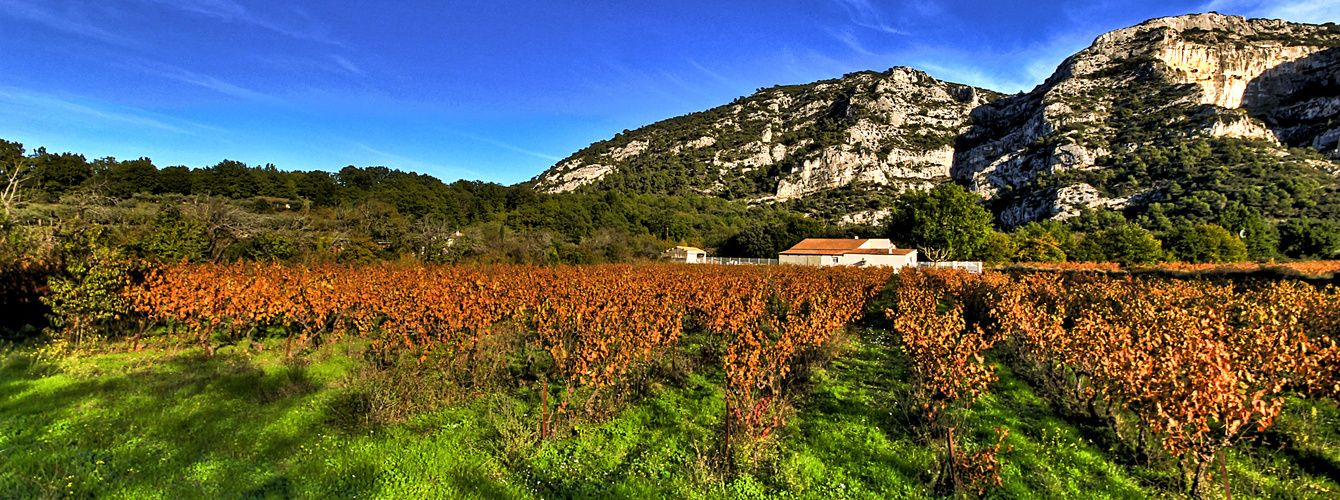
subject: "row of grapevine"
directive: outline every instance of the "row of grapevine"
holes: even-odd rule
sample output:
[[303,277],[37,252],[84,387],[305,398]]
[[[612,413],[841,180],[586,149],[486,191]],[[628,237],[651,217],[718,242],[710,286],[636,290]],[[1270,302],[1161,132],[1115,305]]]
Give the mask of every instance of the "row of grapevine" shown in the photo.
[[[707,332],[725,376],[727,440],[765,436],[783,421],[776,402],[798,357],[828,341],[838,328],[863,314],[868,301],[894,275],[892,270],[841,268],[631,265],[564,267],[448,267],[438,266],[296,267],[261,264],[209,265],[176,264],[153,269],[125,292],[133,317],[191,339],[207,350],[258,332],[283,331],[288,353],[298,353],[311,344],[349,335],[365,339],[378,349],[442,356],[468,369],[493,345],[485,341],[494,328],[513,328],[530,332],[525,338],[552,361],[549,376],[568,390],[557,411],[567,411],[574,390],[586,391],[591,401],[604,389],[628,382],[630,374],[660,362],[690,332]],[[1007,345],[1012,355],[1057,382],[1054,389],[1110,423],[1119,437],[1131,427],[1185,464],[1192,490],[1203,491],[1207,466],[1224,448],[1273,424],[1287,394],[1340,397],[1340,291],[1294,282],[1234,285],[1200,281],[1076,274],[973,275],[951,270],[906,271],[899,276],[892,307],[886,311],[912,369],[912,399],[933,439],[944,445],[955,486],[982,489],[998,480],[997,445],[969,451],[954,436],[958,416],[997,379],[989,359]]]
[[934,482],[943,489],[953,488],[956,492],[969,487],[982,494],[988,486],[1000,484],[1000,463],[995,457],[1008,430],[996,429],[1000,436],[996,445],[971,452],[962,449],[962,439],[953,435],[960,422],[952,418],[957,410],[966,409],[996,381],[995,367],[987,362],[984,354],[1000,340],[984,314],[1007,279],[1002,275],[993,273],[980,275],[945,269],[930,269],[918,272],[905,272],[899,276],[894,307],[885,311],[901,343],[911,369],[912,381],[909,406],[921,412],[922,424],[932,442],[942,443],[941,472]]
[[686,325],[700,327],[718,338],[727,381],[727,399],[731,414],[750,415],[729,424],[758,436],[781,422],[766,412],[767,398],[777,396],[797,354],[820,345],[837,329],[862,314],[867,301],[886,283],[894,271],[882,269],[721,266],[614,265],[567,267],[498,266],[489,268],[432,266],[298,267],[267,264],[202,265],[174,264],[151,270],[142,283],[127,289],[126,296],[138,318],[191,338],[211,353],[219,344],[280,326],[287,331],[286,351],[291,355],[324,336],[352,335],[371,340],[376,347],[436,351],[450,358],[468,359],[489,329],[504,322],[533,332],[536,345],[551,355],[554,368],[568,388],[585,387],[594,392],[622,381],[632,368],[658,359],[679,341]]
[[1249,432],[1265,430],[1280,413],[1286,393],[1332,397],[1340,396],[1340,350],[1334,341],[1340,334],[1340,291],[1294,282],[1273,282],[1244,286],[1201,281],[1036,273],[1009,278],[1003,275],[972,276],[939,271],[901,275],[897,309],[888,311],[911,362],[916,390],[932,424],[944,407],[959,401],[969,403],[995,381],[991,366],[984,362],[983,352],[1008,339],[1017,356],[1054,379],[1059,396],[1082,403],[1097,417],[1106,418],[1120,437],[1122,420],[1136,422],[1142,447],[1146,436],[1156,438],[1167,453],[1182,460],[1193,492],[1204,494],[1208,467],[1223,448],[1233,445]]

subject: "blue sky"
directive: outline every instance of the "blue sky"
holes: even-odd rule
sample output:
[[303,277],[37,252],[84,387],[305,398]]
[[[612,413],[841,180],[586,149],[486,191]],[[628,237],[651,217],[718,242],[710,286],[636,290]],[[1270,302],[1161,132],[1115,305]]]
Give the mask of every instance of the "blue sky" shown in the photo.
[[814,0],[724,1],[626,1],[356,2],[345,0],[0,0],[0,138],[94,157],[153,158],[158,165],[210,166],[225,158],[253,164],[273,163],[283,170],[337,170],[346,165],[380,165],[433,175],[448,181],[464,178],[509,184],[527,180],[574,151],[626,129],[723,104],[761,88],[837,77],[849,72],[911,65],[941,79],[1010,92],[1032,89],[1067,56],[1087,46],[1097,35],[1155,17],[1206,11],[1316,23],[1340,21],[1340,2],[1156,1],[1078,1],[1062,2]]

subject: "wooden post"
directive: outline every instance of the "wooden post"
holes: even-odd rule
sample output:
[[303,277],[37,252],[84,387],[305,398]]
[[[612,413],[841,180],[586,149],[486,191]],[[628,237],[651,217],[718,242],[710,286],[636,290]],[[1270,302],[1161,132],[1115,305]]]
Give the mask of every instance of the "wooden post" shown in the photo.
[[947,437],[950,459],[950,463],[951,475],[954,482],[954,490],[956,499],[960,497],[961,489],[960,481],[957,470],[957,464],[956,453],[953,435],[954,427],[949,427]]
[[541,435],[541,440],[546,439],[549,433],[548,396],[548,388],[547,379],[542,381],[542,412]]

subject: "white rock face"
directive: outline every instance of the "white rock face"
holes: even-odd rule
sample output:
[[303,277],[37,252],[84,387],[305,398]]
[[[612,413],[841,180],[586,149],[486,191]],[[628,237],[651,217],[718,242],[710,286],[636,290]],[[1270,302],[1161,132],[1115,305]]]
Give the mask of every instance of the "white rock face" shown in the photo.
[[623,161],[640,154],[646,150],[649,142],[641,140],[635,140],[620,148],[613,149],[606,155],[610,158],[616,161]]
[[1026,198],[1020,202],[1008,206],[1000,215],[1001,222],[1011,227],[1046,219],[1064,220],[1079,215],[1081,208],[1106,208],[1116,210],[1121,210],[1148,196],[1150,193],[1141,193],[1129,198],[1105,198],[1091,185],[1081,183],[1052,190]]
[[1263,140],[1278,144],[1279,141],[1274,132],[1258,122],[1247,118],[1230,121],[1216,121],[1206,130],[1206,134],[1215,137],[1227,137],[1257,140]]
[[914,185],[933,184],[925,181],[948,178],[953,159],[953,149],[947,146],[937,149],[919,153],[895,150],[882,159],[876,152],[856,152],[833,148],[825,149],[815,158],[805,160],[800,168],[783,178],[779,183],[776,198],[783,200],[834,187],[844,186],[857,181],[885,185],[901,185],[910,183]]
[[[786,154],[786,147],[782,145],[769,145],[763,142],[751,142],[733,151],[726,152],[718,151],[714,156],[712,161],[713,165],[725,168],[724,172],[736,170],[752,169],[771,165],[783,159]],[[743,154],[749,156],[733,161],[721,159],[726,153],[737,156]]]
[[1099,150],[1091,155],[1087,149],[1077,144],[1063,144],[1054,149],[1048,162],[1048,171],[1052,172],[1061,170],[1092,167],[1094,161],[1094,157],[1107,154],[1107,151]]
[[1281,47],[1277,42],[1256,46],[1243,47],[1218,45],[1209,46],[1179,41],[1154,51],[1153,56],[1168,65],[1171,78],[1178,83],[1189,83],[1197,85],[1202,89],[1201,103],[1215,105],[1226,108],[1241,108],[1249,83],[1270,72],[1294,72],[1293,62],[1320,51],[1321,47]]
[[1061,188],[1057,190],[1054,205],[1062,210],[1052,216],[1058,219],[1065,219],[1079,215],[1080,207],[1101,208],[1106,208],[1118,210],[1126,207],[1130,204],[1130,199],[1103,198],[1095,187],[1082,183]]
[[932,186],[946,179],[955,158],[951,139],[966,128],[969,111],[997,94],[979,89],[942,82],[911,68],[895,68],[881,74],[867,72],[848,75],[841,80],[818,83],[798,91],[794,88],[765,89],[747,99],[710,111],[714,117],[709,121],[681,120],[694,125],[683,132],[656,126],[633,132],[632,140],[618,147],[588,151],[583,158],[569,158],[536,179],[538,190],[563,193],[591,183],[635,160],[639,162],[671,161],[669,156],[684,155],[710,169],[709,183],[696,188],[707,194],[733,185],[732,180],[765,169],[781,172],[774,198],[787,199],[857,182],[919,188]]
[[679,153],[686,150],[695,149],[699,149],[711,146],[716,143],[716,138],[709,136],[704,136],[699,139],[680,144],[677,144],[670,149],[674,153]]
[[[1228,137],[1311,146],[1334,159],[1340,154],[1340,112],[1340,97],[1313,91],[1321,80],[1327,89],[1340,84],[1340,49],[1324,49],[1339,37],[1327,27],[1209,14],[1157,19],[1099,36],[1090,47],[1066,59],[1053,75],[1031,92],[1011,96],[940,81],[911,68],[894,68],[882,73],[863,72],[809,85],[768,88],[719,108],[658,123],[569,157],[535,179],[536,189],[551,192],[572,191],[617,171],[635,174],[664,165],[684,166],[688,175],[675,175],[675,180],[700,193],[773,201],[791,199],[855,183],[874,184],[900,189],[927,189],[953,179],[994,203],[1006,227],[1044,218],[1071,218],[1082,206],[1120,208],[1158,196],[1150,191],[1128,199],[1103,199],[1096,187],[1084,184],[1045,188],[1033,183],[1042,175],[1054,175],[1052,186],[1088,177],[1102,157],[1151,145],[1164,146],[1201,137]],[[1289,100],[1295,92],[1308,95],[1306,100]],[[843,221],[867,220],[857,212]],[[777,187],[773,194],[765,191],[773,180]],[[1280,109],[1267,117],[1258,110]],[[622,170],[636,163],[640,170]]]
[[1304,104],[1306,105],[1293,106],[1287,109],[1299,118],[1306,120],[1314,120],[1332,117],[1340,115],[1340,96],[1315,99]]
[[[537,177],[543,191],[551,193],[560,193],[572,191],[580,187],[597,181],[616,169],[615,162],[625,161],[642,153],[647,150],[649,143],[643,140],[634,140],[622,147],[611,149],[600,156],[608,162],[586,164],[579,158],[565,160]],[[712,140],[708,136],[702,139]]]
[[840,219],[840,223],[847,224],[877,225],[884,221],[891,213],[891,209],[887,209],[869,210],[845,215]]
[[574,190],[581,186],[598,180],[613,170],[614,166],[597,164],[589,165],[582,165],[580,159],[571,163],[562,165],[567,169],[553,169],[546,173],[546,181],[551,183],[550,193],[561,193]]
[[[1214,106],[1231,109],[1260,102],[1266,96],[1292,92],[1307,82],[1301,75],[1328,67],[1334,59],[1322,56],[1319,46],[1288,46],[1276,40],[1307,39],[1319,28],[1268,20],[1247,20],[1241,17],[1206,14],[1151,20],[1141,25],[1103,34],[1088,48],[1067,59],[1047,81],[1028,94],[1009,97],[973,111],[974,122],[981,124],[963,135],[973,146],[957,152],[952,176],[989,200],[999,195],[1003,188],[1025,186],[1043,173],[1092,168],[1095,159],[1109,153],[1100,147],[1088,152],[1083,143],[1112,134],[1107,117],[1118,103],[1110,98],[1113,89],[1137,88],[1143,75],[1161,75],[1169,85],[1194,85],[1193,91],[1160,106]],[[1097,192],[1080,185],[1014,199],[1001,216],[1006,226],[1047,217],[1066,217],[1078,206],[1118,206],[1116,201],[1093,198]],[[1262,121],[1222,109],[1216,112],[1180,116],[1188,123],[1204,122],[1198,127],[1177,129],[1189,135],[1254,139],[1280,144],[1276,133]],[[1309,101],[1307,111],[1326,117],[1324,106]],[[1141,144],[1124,144],[1115,146],[1132,149]],[[1018,125],[1003,127],[993,124],[1003,122]],[[1054,145],[1037,147],[1044,139]]]
[[1324,132],[1315,139],[1311,146],[1319,151],[1330,150],[1328,157],[1335,159],[1340,159],[1340,126]]

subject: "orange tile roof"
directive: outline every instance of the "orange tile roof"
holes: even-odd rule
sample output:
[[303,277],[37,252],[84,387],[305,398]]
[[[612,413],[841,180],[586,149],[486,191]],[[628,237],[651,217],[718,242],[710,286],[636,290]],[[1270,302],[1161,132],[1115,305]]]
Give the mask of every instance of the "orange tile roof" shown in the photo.
[[853,249],[849,250],[789,250],[781,252],[781,254],[790,255],[907,255],[916,251],[912,249]]
[[912,249],[859,249],[844,252],[842,253],[849,254],[874,255],[907,255],[916,251]]
[[781,252],[781,255],[907,255],[916,251],[912,248],[856,248],[849,251],[818,251],[789,251]]
[[800,250],[791,249],[780,252],[780,254],[787,255],[841,255],[854,252],[851,250]]
[[869,239],[839,239],[807,238],[782,253],[797,253],[800,251],[815,251],[848,250],[856,249],[867,242]]
[[897,249],[877,248],[869,249],[860,247],[870,240],[866,239],[835,239],[809,238],[780,253],[790,255],[838,255],[851,254],[874,255],[907,255],[916,251],[911,249]]

